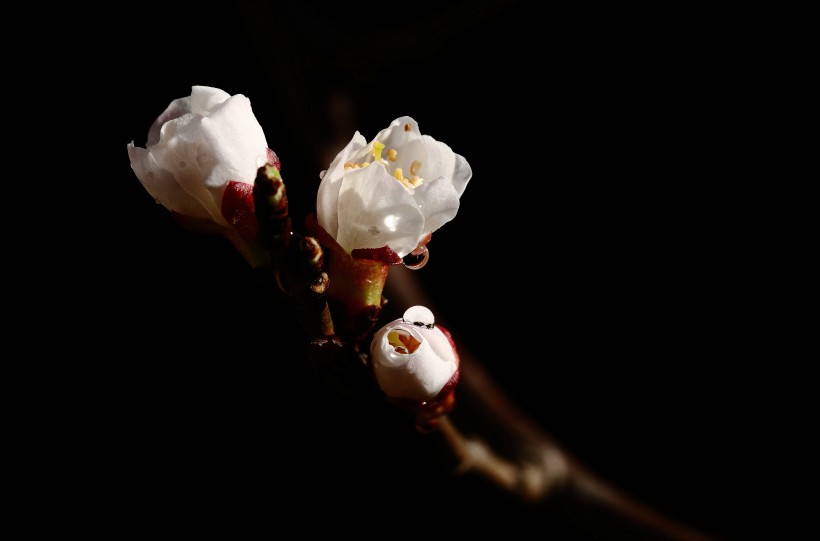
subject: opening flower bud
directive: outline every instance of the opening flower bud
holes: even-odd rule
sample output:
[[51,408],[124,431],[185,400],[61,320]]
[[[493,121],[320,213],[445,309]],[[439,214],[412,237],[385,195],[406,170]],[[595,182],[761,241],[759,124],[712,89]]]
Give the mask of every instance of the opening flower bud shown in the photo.
[[389,398],[423,402],[429,401],[437,397],[458,371],[458,358],[454,345],[444,330],[435,326],[432,313],[424,306],[415,306],[405,312],[404,318],[389,323],[377,331],[371,344],[372,366],[378,384]]

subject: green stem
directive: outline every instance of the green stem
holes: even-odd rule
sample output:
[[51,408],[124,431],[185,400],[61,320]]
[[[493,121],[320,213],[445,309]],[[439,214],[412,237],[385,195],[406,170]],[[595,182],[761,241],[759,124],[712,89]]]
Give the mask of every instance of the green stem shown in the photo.
[[354,259],[348,254],[334,250],[327,250],[330,280],[327,294],[334,317],[337,332],[355,340],[364,337],[369,333],[379,316],[382,303],[382,291],[388,274],[389,266],[378,261],[366,259]]

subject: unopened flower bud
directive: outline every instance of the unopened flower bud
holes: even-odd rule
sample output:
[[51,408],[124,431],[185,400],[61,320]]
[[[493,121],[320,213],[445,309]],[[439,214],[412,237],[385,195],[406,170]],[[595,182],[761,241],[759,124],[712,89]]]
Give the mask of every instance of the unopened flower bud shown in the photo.
[[440,326],[436,326],[432,312],[423,306],[414,306],[407,310],[402,318],[389,323],[377,331],[371,344],[372,366],[377,382],[382,390],[389,398],[419,403],[421,405],[435,401],[451,390],[458,378],[459,359],[453,342],[448,332]]

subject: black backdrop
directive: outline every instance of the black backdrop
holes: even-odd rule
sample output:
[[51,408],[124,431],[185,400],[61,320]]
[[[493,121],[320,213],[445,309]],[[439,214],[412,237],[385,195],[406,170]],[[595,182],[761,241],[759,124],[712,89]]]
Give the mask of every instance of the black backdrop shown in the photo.
[[[195,83],[248,95],[270,146],[280,155],[296,221],[311,210],[323,160],[358,128],[367,139],[403,113],[470,160],[474,175],[457,218],[433,236],[430,264],[419,273],[457,339],[475,351],[514,399],[593,470],[672,516],[727,538],[738,538],[758,527],[764,513],[748,519],[753,499],[745,460],[757,442],[749,408],[759,397],[744,385],[744,364],[759,338],[742,328],[748,309],[742,272],[731,260],[742,235],[716,202],[717,182],[702,157],[715,149],[703,108],[710,102],[710,76],[692,55],[699,40],[677,24],[675,14],[547,7],[537,16],[526,3],[480,2],[322,7],[314,2],[224,4],[218,10],[145,5],[112,28],[124,60],[115,70],[125,83],[116,89],[119,168],[106,176],[117,203],[106,218],[120,240],[101,248],[122,270],[103,312],[121,349],[101,374],[106,382],[94,415],[106,437],[98,459],[106,464],[107,509],[122,527],[154,531],[168,520],[176,532],[260,523],[274,534],[287,525],[310,532],[329,525],[361,534],[387,533],[380,516],[407,532],[426,532],[440,515],[449,519],[430,534],[503,526],[516,538],[534,529],[558,539],[585,539],[585,534],[564,517],[524,508],[468,482],[447,478],[430,455],[421,435],[349,405],[318,385],[303,355],[301,333],[283,306],[261,296],[245,263],[223,239],[185,232],[146,194],[128,166],[125,143],[144,144],[148,126],[171,99],[188,94]],[[312,518],[306,523],[297,518],[304,509]]]

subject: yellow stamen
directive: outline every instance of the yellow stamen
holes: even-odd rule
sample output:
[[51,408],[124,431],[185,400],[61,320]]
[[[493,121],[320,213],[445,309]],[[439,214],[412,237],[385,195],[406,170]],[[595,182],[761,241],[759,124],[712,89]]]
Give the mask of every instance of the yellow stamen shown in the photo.
[[404,180],[402,168],[396,168],[393,172],[393,176],[398,180]]
[[373,154],[375,161],[382,161],[381,153],[385,146],[384,144],[378,141],[374,140],[373,145]]
[[403,347],[404,345],[401,341],[397,332],[389,332],[388,335],[388,342],[394,347]]
[[411,165],[410,170],[411,174],[413,175],[417,175],[418,171],[421,167],[421,162],[417,160],[414,160]]
[[403,354],[407,354],[414,353],[422,343],[417,340],[409,333],[402,329],[397,329],[388,333],[388,343],[393,346],[396,352]]
[[422,179],[416,175],[410,180],[410,181],[413,187],[417,187],[423,183],[423,179]]
[[370,162],[363,162],[359,163],[353,162],[347,162],[343,165],[345,170],[358,169],[366,167],[370,165]]
[[388,158],[391,162],[395,162],[397,159],[397,151],[394,149],[389,149],[387,153]]

